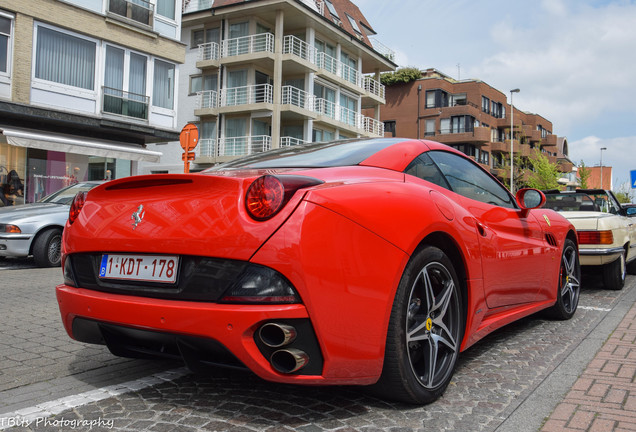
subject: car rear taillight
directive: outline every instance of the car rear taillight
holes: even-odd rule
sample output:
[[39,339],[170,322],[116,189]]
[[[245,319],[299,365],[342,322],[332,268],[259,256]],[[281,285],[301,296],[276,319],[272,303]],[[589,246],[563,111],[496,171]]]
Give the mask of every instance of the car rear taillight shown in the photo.
[[78,192],[72,202],[69,212],[69,219],[68,217],[69,224],[72,224],[77,218],[83,207],[85,203],[87,192]]
[[250,186],[246,194],[245,204],[248,214],[254,219],[258,221],[264,221],[269,219],[276,215],[285,205],[297,190],[323,183],[322,181],[314,178],[301,176],[281,176],[265,175],[256,179]]
[[586,244],[599,244],[610,245],[614,243],[612,231],[607,230],[605,231],[578,231],[579,244],[583,245]]

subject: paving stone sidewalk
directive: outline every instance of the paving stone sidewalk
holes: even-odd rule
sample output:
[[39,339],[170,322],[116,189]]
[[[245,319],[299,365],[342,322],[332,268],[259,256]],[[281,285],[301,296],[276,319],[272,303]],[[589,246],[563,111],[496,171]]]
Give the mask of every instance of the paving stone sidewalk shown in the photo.
[[565,398],[556,408],[542,428],[542,432],[572,432],[577,431],[610,432],[636,431],[636,303],[635,303],[575,383]]

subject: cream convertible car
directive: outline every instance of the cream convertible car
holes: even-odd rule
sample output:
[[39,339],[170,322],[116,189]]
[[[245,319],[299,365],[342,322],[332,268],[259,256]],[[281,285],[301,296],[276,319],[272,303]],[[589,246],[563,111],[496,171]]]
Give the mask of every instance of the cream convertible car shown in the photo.
[[574,225],[578,233],[580,262],[582,266],[602,266],[603,283],[607,289],[619,290],[623,288],[627,269],[636,274],[636,207],[622,207],[612,192],[600,189],[580,189],[575,191],[560,191],[554,190],[544,191],[547,200],[545,207],[558,211]]

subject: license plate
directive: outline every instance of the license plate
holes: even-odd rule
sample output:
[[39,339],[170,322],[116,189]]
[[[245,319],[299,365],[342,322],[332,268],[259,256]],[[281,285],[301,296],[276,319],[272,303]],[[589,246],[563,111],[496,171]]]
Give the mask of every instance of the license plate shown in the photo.
[[99,275],[100,278],[158,282],[169,283],[175,283],[177,271],[179,261],[177,256],[157,255],[132,255],[104,254],[101,261]]

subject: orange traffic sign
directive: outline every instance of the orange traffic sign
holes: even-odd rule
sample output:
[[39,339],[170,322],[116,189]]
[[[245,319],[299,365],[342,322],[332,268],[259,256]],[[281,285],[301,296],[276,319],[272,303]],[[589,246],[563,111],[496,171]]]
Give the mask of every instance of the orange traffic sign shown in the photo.
[[185,151],[189,151],[194,149],[198,145],[199,134],[198,129],[196,125],[191,123],[185,125],[180,134],[180,142],[181,146]]

